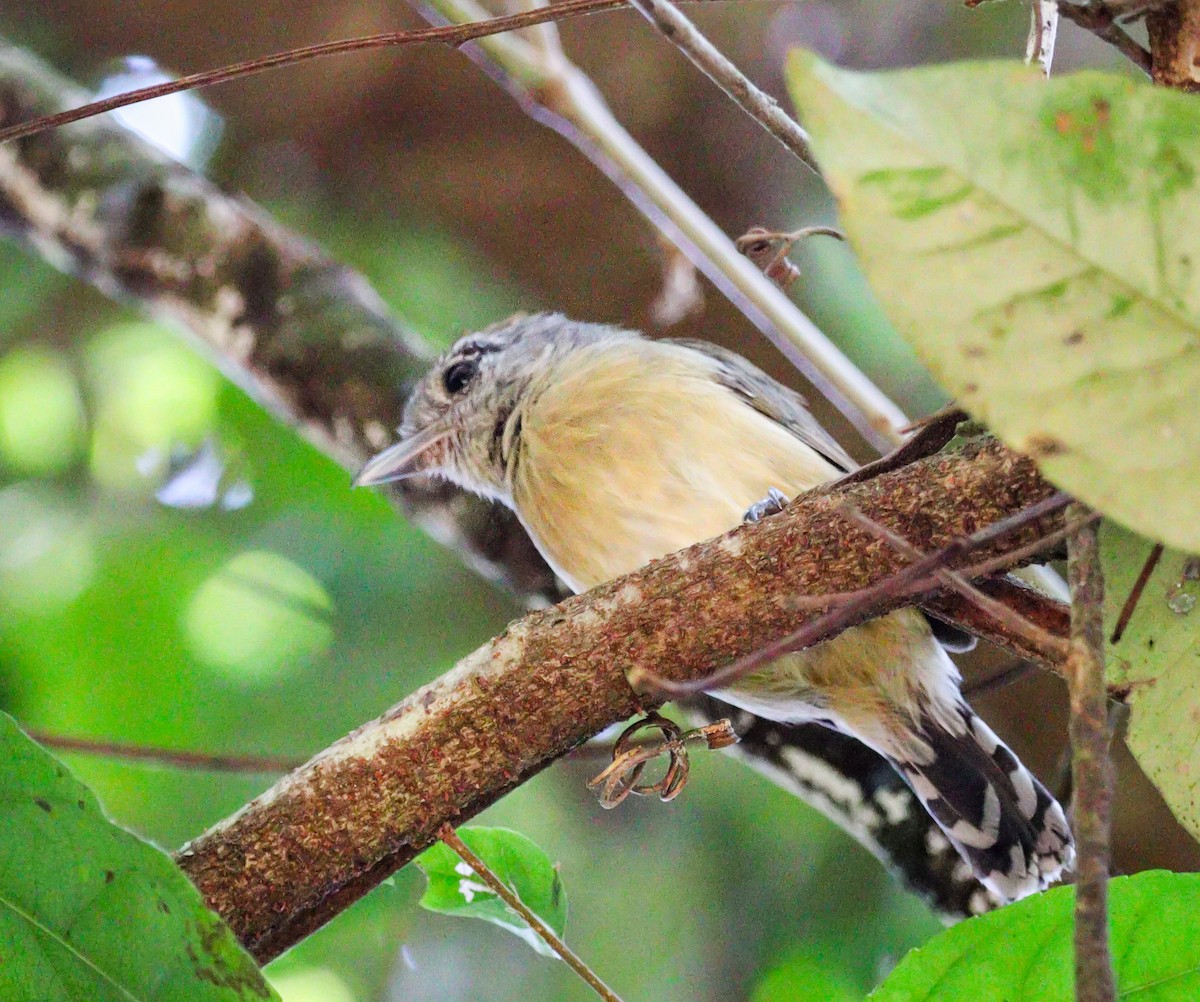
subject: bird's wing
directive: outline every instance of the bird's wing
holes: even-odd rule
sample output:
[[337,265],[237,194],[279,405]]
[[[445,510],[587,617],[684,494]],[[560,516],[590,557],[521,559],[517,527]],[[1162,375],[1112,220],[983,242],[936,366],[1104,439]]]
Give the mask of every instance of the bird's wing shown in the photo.
[[842,447],[823,429],[810,412],[803,396],[777,382],[737,354],[709,342],[691,339],[665,339],[671,343],[682,345],[708,356],[716,363],[717,379],[755,409],[782,426],[845,473],[859,466]]

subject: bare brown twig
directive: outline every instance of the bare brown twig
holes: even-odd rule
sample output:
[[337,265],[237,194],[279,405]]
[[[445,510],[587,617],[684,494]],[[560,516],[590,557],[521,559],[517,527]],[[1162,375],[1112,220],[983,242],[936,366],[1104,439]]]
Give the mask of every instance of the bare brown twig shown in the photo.
[[[973,603],[954,593],[947,593],[921,602],[921,607],[935,617],[1047,668],[1061,672],[1063,662],[1057,659],[1046,661],[1047,649],[1026,645],[1021,637],[1007,634],[1003,626]],[[1069,632],[1069,605],[1046,595],[1011,575],[975,579],[976,589],[1002,602],[1025,620],[1036,624],[1039,628],[1056,637],[1065,638]]]
[[[825,612],[795,630],[704,677],[680,681],[667,679],[642,666],[629,673],[630,686],[675,697],[690,695],[727,686],[789,652],[805,648],[861,619],[862,612],[884,600],[897,604],[904,599],[936,586],[939,572],[965,555],[1067,506],[1071,498],[1059,492],[1026,509],[982,530],[948,542],[942,547],[868,587],[852,592],[801,595],[788,600],[793,607],[802,609],[825,608]],[[977,575],[982,563],[965,569],[964,576]],[[1046,540],[1037,540],[1030,555],[1035,555]]]
[[780,108],[777,102],[754,84],[696,28],[694,24],[668,0],[630,0],[631,4],[735,102],[803,163],[819,176],[820,168],[812,151],[809,137],[799,124]]
[[967,413],[955,405],[951,405],[908,427],[914,433],[891,452],[872,462],[859,467],[837,480],[839,485],[866,481],[885,472],[897,469],[917,460],[936,453],[946,446],[953,438],[959,425],[968,418]]
[[474,39],[571,17],[627,6],[631,0],[561,0],[553,5],[470,23],[382,33],[321,43],[247,60],[210,70],[189,74],[171,81],[130,91],[64,111],[0,129],[0,143],[25,137],[144,101],[185,91],[205,88],[270,70],[328,56],[388,47],[435,43],[456,47]]
[[1164,550],[1163,544],[1157,542],[1152,547],[1120,611],[1119,616],[1109,640],[1109,644],[1116,644],[1120,641],[1139,602],[1146,586]]
[[1083,28],[1114,47],[1133,63],[1149,75],[1152,68],[1151,54],[1118,25],[1116,16],[1109,4],[1094,1],[1078,3],[1067,0],[1059,0],[1058,9],[1060,16]]
[[[1031,646],[1044,652],[1041,661],[1065,660],[1068,644],[1063,638],[1026,619],[1018,612],[978,588],[962,574],[945,567],[940,567],[933,571],[938,580],[1002,624],[1006,632],[1025,638]],[[927,556],[898,534],[872,520],[856,509],[848,506],[842,512],[850,521],[888,543],[914,560],[922,560]]]
[[606,1002],[621,1002],[620,998],[599,977],[544,921],[523,903],[518,895],[502,881],[494,871],[464,843],[451,824],[447,823],[438,830],[438,837],[467,863],[486,885],[523,919],[538,936],[583,980]]
[[304,759],[285,757],[209,753],[145,746],[105,740],[75,737],[34,730],[26,732],[37,742],[48,748],[70,752],[159,764],[185,769],[240,773],[286,773],[300,766]]
[[1070,695],[1074,826],[1077,845],[1075,927],[1075,966],[1076,998],[1082,1002],[1114,1002],[1116,993],[1108,933],[1107,894],[1109,875],[1109,845],[1112,786],[1104,660],[1103,605],[1103,576],[1099,555],[1098,526],[1085,506],[1074,504],[1068,512],[1069,520],[1087,520],[1068,538],[1068,575],[1071,592],[1071,641],[1066,673]]

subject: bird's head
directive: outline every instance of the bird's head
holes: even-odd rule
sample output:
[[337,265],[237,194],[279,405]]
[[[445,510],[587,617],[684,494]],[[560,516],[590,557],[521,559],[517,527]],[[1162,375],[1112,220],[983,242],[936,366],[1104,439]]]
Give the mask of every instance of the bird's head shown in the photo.
[[437,475],[486,497],[510,503],[510,463],[520,435],[523,405],[553,376],[556,366],[578,348],[607,336],[632,336],[611,327],[573,322],[558,314],[521,315],[459,339],[434,365],[416,386],[405,407],[398,442],[369,460],[356,479],[355,485],[374,485],[421,475]]

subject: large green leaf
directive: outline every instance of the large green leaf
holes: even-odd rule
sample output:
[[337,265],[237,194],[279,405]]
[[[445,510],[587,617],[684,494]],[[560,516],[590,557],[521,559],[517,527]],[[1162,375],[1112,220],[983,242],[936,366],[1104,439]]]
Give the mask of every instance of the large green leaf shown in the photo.
[[[928,945],[911,951],[870,999],[874,1002],[1070,1002],[1074,997],[1072,980],[1073,888],[1061,887],[957,925],[934,938]],[[1155,871],[1113,880],[1110,885],[1111,939],[1119,996],[1141,1002],[1190,1002],[1200,996],[1200,875]]]
[[1050,480],[1130,527],[1183,549],[1200,552],[1200,423],[1195,415],[1200,384],[1200,104],[1192,97],[1113,76],[1089,72],[1044,82],[1034,70],[1012,63],[959,64],[880,74],[842,72],[809,54],[795,54],[788,67],[791,89],[841,211],[843,224],[886,311],[940,381],[1011,445],[1036,457]]
[[[1200,623],[1200,559],[1167,549],[1147,581],[1117,644],[1108,644],[1107,667],[1109,681],[1128,688],[1127,700],[1132,712],[1126,738],[1127,745],[1177,817],[1196,837],[1200,839],[1200,633],[1197,628]],[[1105,623],[1111,638],[1123,608],[1153,548],[1153,542],[1107,522],[1102,529],[1101,547],[1106,589]]]
[[[501,828],[472,827],[457,830],[461,839],[518,897],[527,907],[561,937],[564,933],[567,910],[566,892],[557,870],[545,852],[531,840],[518,832]],[[467,863],[444,843],[436,843],[414,860],[428,877],[428,885],[420,904],[433,911],[482,919],[507,929],[522,938],[538,952],[548,956],[557,956],[517,913],[484,884]]]
[[91,792],[71,776],[64,767],[23,734],[8,716],[0,714],[0,997],[7,1002],[227,1002],[277,998],[224,923],[205,907],[199,894],[165,854],[106,820]]

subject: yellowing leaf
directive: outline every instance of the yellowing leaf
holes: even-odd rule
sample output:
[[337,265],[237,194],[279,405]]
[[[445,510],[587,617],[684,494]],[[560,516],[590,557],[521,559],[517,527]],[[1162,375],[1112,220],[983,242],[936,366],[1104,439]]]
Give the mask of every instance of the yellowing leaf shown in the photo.
[[1085,73],[1045,81],[1033,70],[1014,63],[972,63],[876,74],[841,71],[807,54],[796,54],[789,63],[790,88],[841,210],[842,222],[887,313],[940,381],[1013,447],[1035,456],[1049,479],[1131,528],[1185,550],[1200,551],[1200,419],[1200,186],[1200,105],[1192,97],[1112,75]]

